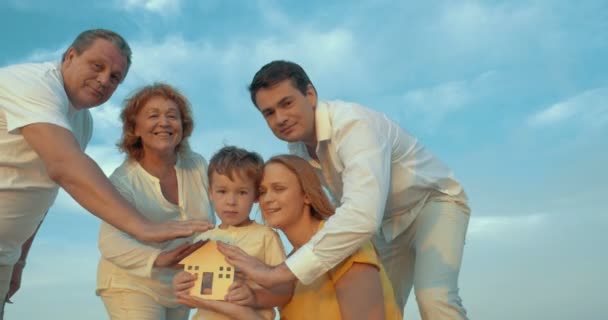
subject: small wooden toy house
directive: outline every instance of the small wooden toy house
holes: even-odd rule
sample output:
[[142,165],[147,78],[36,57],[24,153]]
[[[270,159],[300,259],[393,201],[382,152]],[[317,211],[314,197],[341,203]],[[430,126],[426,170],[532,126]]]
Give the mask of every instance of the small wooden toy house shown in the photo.
[[211,240],[201,247],[180,261],[179,264],[184,265],[184,270],[192,274],[198,275],[194,286],[190,291],[190,295],[210,300],[223,300],[228,291],[228,287],[233,283],[235,274],[234,267],[227,263],[223,255],[218,251],[216,242]]

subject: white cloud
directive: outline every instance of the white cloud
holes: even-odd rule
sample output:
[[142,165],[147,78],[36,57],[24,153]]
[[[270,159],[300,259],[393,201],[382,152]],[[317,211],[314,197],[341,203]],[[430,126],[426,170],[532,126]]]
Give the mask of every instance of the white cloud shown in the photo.
[[120,153],[116,147],[112,144],[98,144],[96,145],[91,145],[87,147],[86,152],[90,157],[96,161],[106,175],[109,176],[113,171],[116,168],[124,161],[124,155]]
[[92,116],[94,120],[95,130],[103,130],[120,131],[122,128],[122,123],[120,117],[121,107],[111,100],[100,106],[90,109]]
[[537,213],[536,214],[512,216],[472,216],[468,228],[467,237],[472,239],[481,238],[485,240],[491,238],[495,240],[503,238],[510,238],[510,235],[516,234],[523,231],[536,228],[542,225],[547,218],[547,214]]
[[608,87],[600,87],[602,88],[591,89],[552,105],[530,116],[527,121],[530,126],[535,127],[540,127],[554,125],[562,123],[566,121],[579,121],[586,125],[593,127],[599,127],[608,124]]
[[523,6],[511,4],[492,4],[468,1],[466,2],[447,2],[441,8],[435,28],[444,36],[443,46],[449,48],[448,53],[475,52],[485,49],[484,55],[493,54],[504,55],[511,51],[511,55],[514,48],[509,47],[509,51],[505,52],[501,49],[515,44],[519,47],[523,39],[538,36],[537,30],[548,17],[547,13],[540,10],[534,5],[527,4]]
[[117,0],[116,5],[120,8],[124,10],[131,11],[136,11],[141,9],[158,14],[163,15],[173,14],[179,12],[181,5],[181,0]]
[[495,75],[495,71],[488,71],[471,80],[464,80],[442,83],[432,87],[410,90],[403,95],[403,100],[409,112],[419,112],[426,123],[426,127],[432,130],[435,127],[449,114],[463,108],[469,107],[476,101],[488,94],[488,90]]

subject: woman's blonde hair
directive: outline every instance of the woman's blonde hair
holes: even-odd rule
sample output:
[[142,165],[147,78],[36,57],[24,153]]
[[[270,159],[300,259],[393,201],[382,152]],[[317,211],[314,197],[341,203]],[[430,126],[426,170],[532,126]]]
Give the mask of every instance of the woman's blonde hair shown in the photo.
[[282,164],[297,176],[300,186],[304,193],[310,201],[311,211],[312,216],[320,220],[325,220],[334,214],[335,209],[324,192],[319,179],[313,168],[308,162],[301,158],[293,155],[278,155],[271,158],[266,162],[265,166],[274,163]]

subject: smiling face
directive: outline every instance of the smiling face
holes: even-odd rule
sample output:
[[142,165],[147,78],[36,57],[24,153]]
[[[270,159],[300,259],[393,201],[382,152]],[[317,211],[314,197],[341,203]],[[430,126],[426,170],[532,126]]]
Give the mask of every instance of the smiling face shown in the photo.
[[256,200],[255,184],[254,180],[246,177],[235,170],[232,180],[226,175],[220,174],[216,172],[212,172],[209,194],[215,210],[222,222],[222,225],[239,226],[245,225],[250,221],[249,216],[252,206]]
[[263,88],[258,90],[255,97],[258,108],[264,117],[269,127],[273,132],[277,138],[289,142],[303,141],[307,144],[312,145],[316,144],[315,119],[315,111],[317,100],[316,93],[312,85],[308,85],[305,95],[294,86],[291,80],[287,79],[280,82],[275,85],[268,88]]
[[290,227],[298,224],[306,215],[310,216],[310,202],[301,187],[297,175],[284,165],[280,163],[269,163],[265,166],[263,176],[259,190],[259,202],[263,217],[269,226],[280,229],[284,231]]
[[147,100],[135,117],[135,127],[134,134],[140,137],[144,156],[150,153],[174,155],[177,147],[182,140],[183,134],[182,120],[180,110],[175,102],[160,96],[154,96]]
[[62,63],[61,70],[64,82],[64,87],[68,97],[75,108],[80,109],[94,107],[106,102],[112,95],[122,80],[127,71],[127,60],[116,46],[110,42],[104,39],[97,39],[92,43],[90,47],[79,54],[73,47],[68,50]]

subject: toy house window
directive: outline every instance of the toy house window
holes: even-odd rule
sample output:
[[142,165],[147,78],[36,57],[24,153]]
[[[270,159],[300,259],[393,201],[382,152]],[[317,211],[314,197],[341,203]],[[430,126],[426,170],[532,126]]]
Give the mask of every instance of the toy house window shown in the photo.
[[219,274],[218,276],[221,280],[223,278],[223,274]]
[[213,280],[213,272],[203,272],[201,290],[200,294],[204,295],[208,295],[212,294]]
[[223,266],[220,266],[219,269],[219,271],[223,271]]
[[192,270],[192,267],[194,266],[190,265],[189,265],[187,269],[190,270]]
[[227,274],[226,277],[226,279],[230,279],[230,274]]
[[197,271],[199,270],[199,266],[198,265],[194,267],[194,270]]
[[227,271],[231,271],[231,267],[227,267]]

